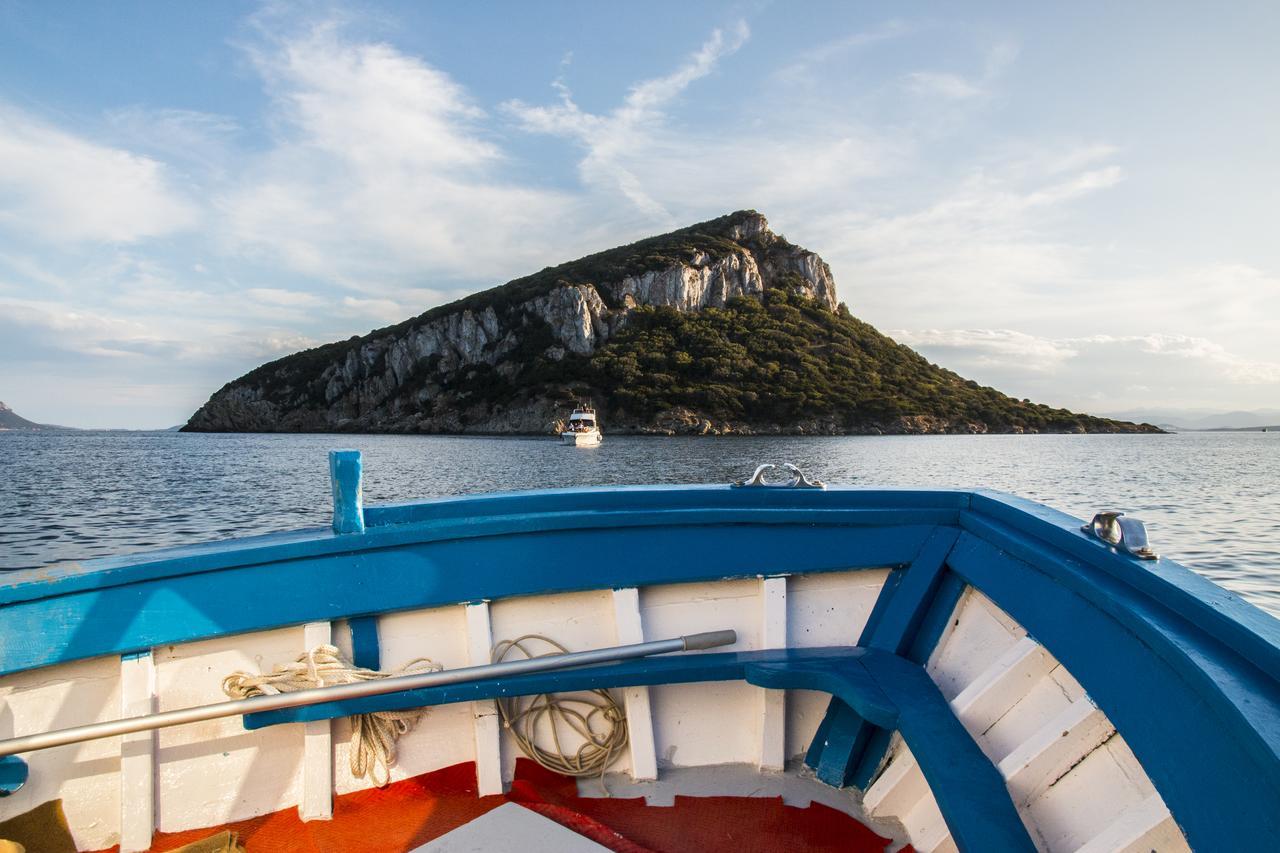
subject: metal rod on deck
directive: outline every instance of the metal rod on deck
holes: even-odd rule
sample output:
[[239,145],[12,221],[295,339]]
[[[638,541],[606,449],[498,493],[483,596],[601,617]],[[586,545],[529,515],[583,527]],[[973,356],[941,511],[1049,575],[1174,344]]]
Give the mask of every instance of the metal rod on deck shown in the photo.
[[114,736],[219,718],[385,694],[394,692],[470,682],[631,659],[672,652],[713,648],[736,643],[736,633],[730,629],[695,634],[669,639],[455,669],[399,676],[274,695],[268,695],[91,724],[45,733],[0,740],[0,757]]

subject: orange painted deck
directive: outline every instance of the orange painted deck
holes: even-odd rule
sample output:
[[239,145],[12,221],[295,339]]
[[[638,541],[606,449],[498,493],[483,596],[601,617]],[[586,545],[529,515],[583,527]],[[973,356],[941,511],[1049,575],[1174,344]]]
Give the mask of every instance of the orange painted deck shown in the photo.
[[175,833],[157,833],[151,851],[162,853],[227,829],[236,832],[249,853],[403,853],[439,837],[509,801],[520,804],[575,831],[608,848],[623,853],[675,853],[694,849],[702,853],[761,853],[801,850],[883,853],[891,842],[842,812],[815,802],[804,808],[785,805],[779,797],[676,797],[673,806],[648,806],[643,798],[581,798],[575,780],[549,772],[526,759],[519,759],[510,792],[501,796],[477,797],[474,764],[461,764],[392,784],[336,797],[333,820],[301,822],[294,807],[234,824]]

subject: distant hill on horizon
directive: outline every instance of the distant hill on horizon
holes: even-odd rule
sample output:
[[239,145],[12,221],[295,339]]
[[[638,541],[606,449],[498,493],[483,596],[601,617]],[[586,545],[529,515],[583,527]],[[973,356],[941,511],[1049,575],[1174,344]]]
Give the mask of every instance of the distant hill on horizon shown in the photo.
[[1143,421],[1186,431],[1215,430],[1246,431],[1266,427],[1274,430],[1280,422],[1280,409],[1262,409],[1247,411],[1216,412],[1208,409],[1153,409],[1105,413],[1104,417]]
[[829,266],[818,256],[771,231],[761,213],[742,211],[553,267],[431,310],[393,326],[280,358],[228,383],[190,418],[185,431],[345,432],[543,434],[559,431],[576,402],[595,404],[606,433],[673,434],[911,434],[1160,432],[1159,428],[1081,414],[1014,398],[942,368],[855,318],[838,298]]
[[35,423],[18,415],[8,406],[4,402],[0,402],[0,430],[12,430],[33,431],[53,429],[57,429],[57,427]]

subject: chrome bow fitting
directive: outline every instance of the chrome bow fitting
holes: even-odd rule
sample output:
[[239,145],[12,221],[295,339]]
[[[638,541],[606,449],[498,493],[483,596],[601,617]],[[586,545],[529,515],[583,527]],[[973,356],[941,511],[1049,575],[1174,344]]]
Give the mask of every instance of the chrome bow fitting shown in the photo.
[[1139,519],[1125,516],[1124,512],[1106,511],[1097,513],[1089,524],[1082,527],[1084,532],[1123,552],[1144,560],[1154,560],[1159,557],[1150,547],[1144,523]]
[[[735,487],[774,488],[826,489],[825,483],[819,480],[810,480],[798,466],[788,463],[780,465],[772,463],[766,463],[758,466],[749,478],[731,483]],[[790,480],[783,482],[769,482],[765,480],[765,473],[772,470],[784,471],[790,474]]]

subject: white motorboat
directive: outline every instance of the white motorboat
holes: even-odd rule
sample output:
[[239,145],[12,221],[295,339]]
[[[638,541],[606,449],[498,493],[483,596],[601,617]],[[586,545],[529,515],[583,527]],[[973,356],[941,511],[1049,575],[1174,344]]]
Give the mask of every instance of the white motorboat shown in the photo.
[[602,434],[599,428],[594,409],[590,407],[580,407],[574,409],[570,416],[565,430],[561,433],[564,444],[576,446],[592,446],[599,445],[602,441]]

